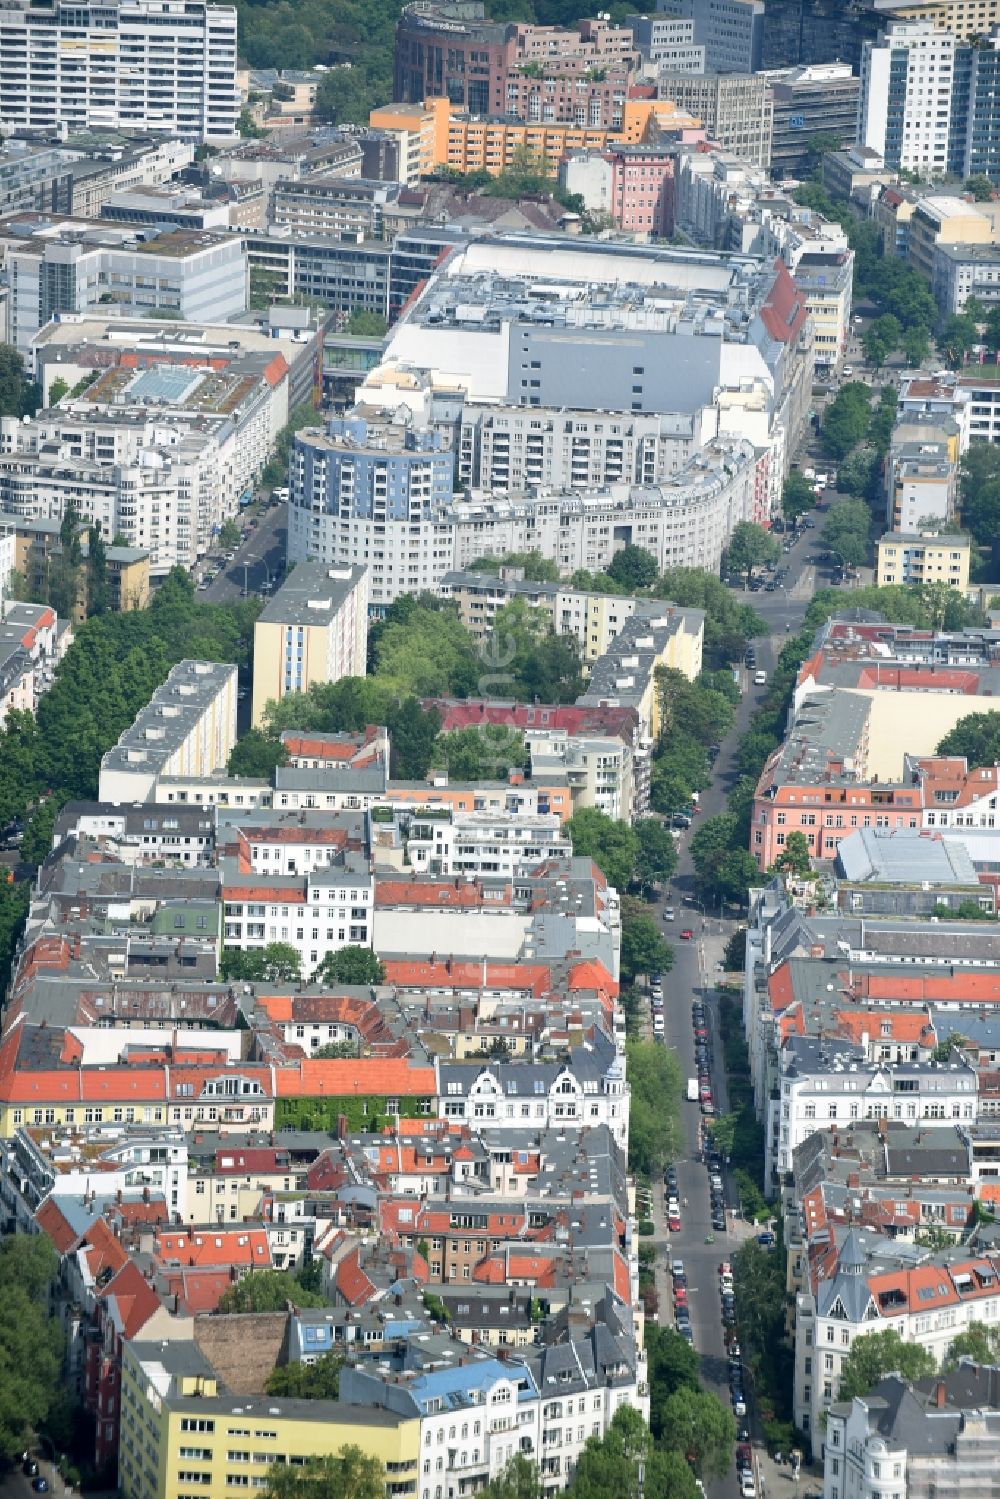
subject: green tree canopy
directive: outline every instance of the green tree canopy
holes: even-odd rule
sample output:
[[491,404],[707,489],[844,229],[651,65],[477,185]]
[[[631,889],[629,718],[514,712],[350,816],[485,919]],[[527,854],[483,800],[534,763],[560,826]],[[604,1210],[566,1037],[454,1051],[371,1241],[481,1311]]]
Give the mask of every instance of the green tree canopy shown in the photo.
[[524,1454],[516,1454],[508,1462],[500,1474],[478,1491],[479,1499],[541,1499],[542,1492],[537,1468]]
[[571,1499],[606,1499],[612,1492],[620,1499],[698,1499],[699,1492],[692,1471],[679,1453],[668,1451],[653,1444],[650,1433],[638,1412],[629,1406],[623,1405],[618,1408],[604,1437],[589,1439],[578,1460],[573,1479],[565,1491]]
[[480,657],[477,673],[484,692],[515,697],[520,702],[573,703],[583,688],[578,642],[575,635],[555,633],[545,612],[534,608],[523,598],[517,598],[497,611],[489,641]]
[[938,349],[951,368],[958,369],[964,364],[973,347],[980,340],[975,320],[967,313],[950,316],[943,325],[937,337]]
[[803,878],[811,872],[811,866],[809,846],[805,834],[798,830],[793,830],[787,834],[784,846],[775,862],[775,869]]
[[662,1169],[666,1162],[674,1158],[680,1145],[680,1108],[682,1078],[679,1060],[673,1051],[654,1042],[634,1040],[627,1043],[627,1066],[631,1095],[629,1141],[629,1167],[652,1177]]
[[659,570],[655,559],[647,549],[632,544],[628,544],[616,552],[605,570],[611,579],[631,592],[643,590],[649,588],[657,581]]
[[556,583],[560,578],[558,566],[554,560],[545,557],[537,551],[511,553],[502,555],[488,554],[476,559],[469,564],[469,570],[495,575],[499,575],[501,568],[517,568],[523,570],[525,581]]
[[644,914],[638,914],[622,921],[620,965],[622,978],[627,983],[632,983],[638,974],[665,973],[672,967],[673,953],[651,916]]
[[849,500],[840,504],[830,512],[822,532],[824,542],[838,557],[846,568],[855,568],[863,564],[868,556],[871,515],[866,505],[860,500]]
[[433,764],[447,770],[450,781],[506,780],[511,770],[524,767],[527,759],[524,735],[520,730],[501,724],[485,723],[439,735],[433,750]]
[[717,1396],[707,1390],[684,1387],[674,1392],[665,1402],[660,1413],[661,1441],[665,1447],[682,1455],[702,1478],[720,1478],[728,1471],[732,1461],[736,1434],[735,1421],[731,1411],[722,1405]]
[[609,883],[621,892],[625,891],[633,876],[640,848],[640,840],[636,831],[625,822],[613,820],[597,808],[582,808],[565,824],[576,856],[590,857],[603,872]]
[[376,1457],[364,1455],[358,1447],[348,1444],[336,1455],[310,1459],[303,1464],[275,1464],[268,1471],[268,1486],[264,1493],[266,1499],[385,1499],[386,1477],[383,1465]]
[[235,551],[239,546],[242,540],[242,533],[238,524],[231,518],[227,518],[219,528],[218,542],[223,551]]
[[988,711],[969,714],[960,719],[938,744],[937,751],[940,755],[963,756],[968,760],[969,769],[1000,764],[1000,711]]
[[382,984],[385,976],[385,967],[370,948],[359,946],[345,946],[325,957],[313,976],[313,982],[333,987],[340,985],[357,985],[368,986]]
[[223,1294],[218,1305],[219,1313],[254,1313],[283,1311],[289,1303],[298,1307],[317,1307],[330,1305],[327,1299],[317,1291],[306,1289],[293,1272],[263,1269],[253,1271],[232,1284]]
[[916,1380],[934,1373],[936,1369],[936,1360],[930,1351],[917,1343],[904,1341],[895,1329],[886,1329],[856,1338],[842,1367],[838,1391],[838,1400],[849,1401],[857,1395],[865,1395],[887,1374],[897,1371],[905,1380]]
[[654,882],[667,882],[673,875],[677,866],[677,853],[675,841],[664,823],[659,818],[647,817],[636,821],[633,826],[639,841],[636,872],[641,883],[646,886]]
[[40,403],[40,392],[37,386],[26,376],[24,362],[20,354],[12,344],[0,343],[0,416],[10,416],[21,417],[34,414]]
[[870,390],[859,382],[851,382],[843,386],[834,400],[828,404],[824,413],[821,430],[821,440],[825,451],[832,458],[839,461],[846,457],[851,450],[864,440],[868,432],[870,417]]
[[782,489],[782,513],[786,520],[793,521],[800,515],[814,508],[816,503],[816,497],[813,483],[806,479],[800,471],[792,470],[784,481]]
[[749,582],[754,569],[779,560],[781,555],[781,548],[777,538],[755,522],[737,522],[733,530],[726,548],[726,557],[729,570],[738,575],[745,575]]
[[656,597],[672,601],[683,607],[696,607],[706,612],[704,655],[706,666],[722,667],[729,663],[741,661],[749,638],[766,633],[764,621],[746,604],[742,603],[717,575],[698,568],[675,568],[665,572],[653,590]]
[[242,982],[263,982],[289,984],[298,982],[301,976],[298,949],[286,942],[273,942],[260,949],[223,948],[221,963],[221,975],[226,980]]
[[279,740],[256,728],[251,728],[237,742],[230,754],[227,769],[230,776],[272,781],[275,768],[288,762],[287,752]]
[[265,1382],[265,1391],[268,1395],[294,1398],[336,1401],[339,1396],[339,1376],[344,1363],[344,1356],[338,1352],[328,1352],[319,1357],[313,1364],[297,1362],[276,1365]]
[[59,1401],[62,1381],[63,1338],[57,1321],[49,1315],[49,1291],[59,1272],[59,1260],[47,1236],[10,1235],[0,1241],[0,1456],[8,1463],[17,1460]]
[[1000,1362],[1000,1329],[974,1320],[968,1327],[956,1336],[949,1346],[945,1362],[947,1367],[955,1367],[962,1358],[970,1358],[980,1365],[993,1366]]

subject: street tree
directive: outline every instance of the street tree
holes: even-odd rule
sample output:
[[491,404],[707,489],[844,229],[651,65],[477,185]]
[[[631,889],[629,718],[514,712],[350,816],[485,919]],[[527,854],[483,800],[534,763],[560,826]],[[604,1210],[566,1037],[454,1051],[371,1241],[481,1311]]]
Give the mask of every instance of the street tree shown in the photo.
[[597,808],[582,808],[565,824],[576,856],[590,857],[601,870],[610,884],[621,892],[625,891],[633,877],[640,848],[639,835],[625,822],[611,818]]
[[937,337],[937,346],[951,369],[960,369],[979,338],[977,326],[972,317],[966,313],[954,315],[947,319]]
[[227,518],[220,527],[218,537],[219,545],[223,551],[228,552],[235,551],[241,543],[242,535],[239,525],[231,518]]
[[620,959],[621,977],[627,983],[631,983],[639,974],[665,973],[672,967],[673,955],[671,947],[664,939],[654,920],[649,915],[641,914],[622,920]]
[[672,878],[677,866],[677,855],[676,844],[669,830],[659,818],[647,817],[635,822],[634,829],[639,841],[636,869],[637,876],[642,885],[647,887],[654,882],[665,882]]
[[59,1401],[62,1373],[63,1339],[59,1324],[49,1313],[49,1294],[59,1272],[59,1261],[50,1241],[43,1235],[9,1235],[0,1242],[0,1457],[8,1463],[18,1458]]
[[798,470],[793,470],[784,481],[782,489],[782,513],[786,521],[794,521],[802,514],[814,508],[816,503],[816,496],[813,484]]
[[478,1491],[479,1499],[541,1499],[542,1491],[537,1466],[522,1454],[518,1453],[510,1459],[498,1475]]
[[831,458],[840,461],[867,436],[870,419],[870,392],[867,386],[855,381],[843,386],[834,400],[825,409],[821,428],[821,440],[825,451]]
[[755,568],[777,561],[781,555],[780,544],[777,539],[757,523],[742,521],[735,526],[729,540],[726,551],[727,563],[731,572],[745,576],[749,583]]
[[907,362],[915,368],[920,368],[929,357],[931,345],[929,332],[924,326],[916,325],[904,330],[902,345]]
[[866,1395],[887,1374],[897,1372],[906,1380],[916,1380],[934,1373],[937,1367],[934,1355],[920,1344],[903,1340],[895,1329],[886,1329],[856,1338],[841,1369],[838,1396],[839,1401],[850,1401],[856,1396]]
[[680,1453],[693,1467],[702,1479],[722,1477],[729,1469],[732,1459],[736,1433],[735,1421],[731,1411],[722,1405],[717,1396],[708,1391],[686,1387],[678,1390],[667,1399],[660,1414],[661,1441],[666,1448]]
[[839,505],[831,511],[823,528],[822,537],[829,549],[837,555],[845,568],[851,569],[862,565],[868,556],[871,513],[862,501],[850,500]]

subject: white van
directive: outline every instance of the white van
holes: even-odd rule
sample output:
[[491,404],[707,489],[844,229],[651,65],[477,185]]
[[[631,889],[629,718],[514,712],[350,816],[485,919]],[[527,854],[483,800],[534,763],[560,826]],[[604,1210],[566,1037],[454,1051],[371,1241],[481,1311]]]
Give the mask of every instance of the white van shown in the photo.
[[767,679],[766,671],[762,670],[756,670],[754,677],[754,685],[759,686],[766,685]]

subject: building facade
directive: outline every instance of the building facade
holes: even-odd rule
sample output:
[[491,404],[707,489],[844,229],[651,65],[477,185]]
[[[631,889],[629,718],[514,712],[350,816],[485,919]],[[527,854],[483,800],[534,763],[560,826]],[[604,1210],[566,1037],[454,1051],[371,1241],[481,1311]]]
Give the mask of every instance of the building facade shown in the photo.
[[306,561],[295,568],[260,614],[254,626],[253,684],[253,724],[261,725],[268,702],[279,702],[286,694],[306,692],[314,685],[335,682],[346,676],[363,677],[366,672],[368,598],[368,571],[363,565],[335,568]]
[[13,4],[0,12],[0,125],[4,130],[29,129],[54,137],[62,130],[84,134],[95,129],[163,135],[197,143],[227,143],[237,138],[240,102],[236,82],[237,20],[235,7],[195,1],[180,5],[174,0],[114,0],[110,5],[68,12],[61,4],[39,5]]

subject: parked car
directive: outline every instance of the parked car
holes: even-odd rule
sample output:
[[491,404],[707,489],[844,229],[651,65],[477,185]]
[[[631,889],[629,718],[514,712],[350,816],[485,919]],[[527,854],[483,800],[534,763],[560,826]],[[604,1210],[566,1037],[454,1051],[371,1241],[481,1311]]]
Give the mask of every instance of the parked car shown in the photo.
[[663,920],[666,922],[671,922],[675,920],[675,910],[673,906],[665,906],[663,913]]

